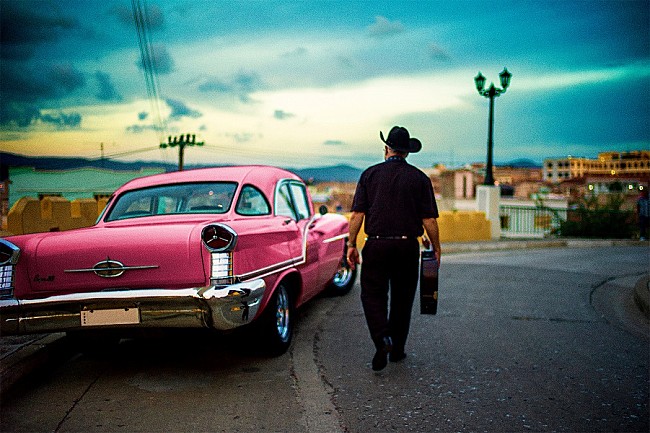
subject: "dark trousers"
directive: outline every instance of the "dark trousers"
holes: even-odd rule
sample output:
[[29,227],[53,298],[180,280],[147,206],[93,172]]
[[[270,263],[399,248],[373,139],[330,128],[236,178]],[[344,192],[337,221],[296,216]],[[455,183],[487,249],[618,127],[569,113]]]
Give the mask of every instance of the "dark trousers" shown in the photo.
[[[381,346],[383,338],[387,336],[392,337],[395,352],[403,351],[409,331],[412,308],[416,291],[419,274],[419,242],[415,239],[368,239],[363,249],[363,264],[361,270],[361,300],[371,337],[377,348]],[[390,295],[390,310],[389,307],[389,293]]]

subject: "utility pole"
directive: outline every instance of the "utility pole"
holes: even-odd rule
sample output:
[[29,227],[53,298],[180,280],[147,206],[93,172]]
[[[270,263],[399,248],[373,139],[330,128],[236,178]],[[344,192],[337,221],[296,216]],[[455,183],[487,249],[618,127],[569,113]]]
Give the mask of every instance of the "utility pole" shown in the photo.
[[168,138],[168,143],[160,143],[160,148],[174,147],[179,146],[179,161],[178,170],[181,171],[183,170],[184,160],[184,152],[185,146],[203,146],[205,142],[196,142],[195,134],[191,134],[187,133],[187,134],[174,137],[170,136]]

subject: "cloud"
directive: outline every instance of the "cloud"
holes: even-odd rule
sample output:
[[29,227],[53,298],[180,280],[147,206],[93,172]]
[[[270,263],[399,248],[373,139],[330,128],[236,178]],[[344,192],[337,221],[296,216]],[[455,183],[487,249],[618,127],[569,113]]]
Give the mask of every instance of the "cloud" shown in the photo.
[[229,93],[233,90],[232,86],[219,80],[215,79],[210,79],[203,83],[198,86],[198,90],[203,93],[208,93],[212,92],[219,93]]
[[62,31],[74,29],[79,26],[76,20],[61,16],[51,17],[44,14],[41,9],[35,8],[33,4],[26,2],[2,2],[2,12],[0,16],[0,44],[2,48],[0,52],[0,58],[6,59],[23,60],[31,58],[34,53],[34,47],[45,42],[53,41],[58,39]]
[[241,72],[235,76],[234,81],[239,88],[244,91],[253,91],[258,89],[260,81],[258,74],[252,73]]
[[230,95],[234,95],[238,97],[241,102],[246,103],[252,102],[250,94],[264,88],[264,84],[257,73],[251,72],[240,71],[227,81],[225,81],[215,78],[211,78],[196,87],[201,93],[214,93]]
[[8,124],[15,120],[17,124],[24,126],[28,118],[35,119],[35,116],[31,114],[25,117],[25,113],[35,113],[39,106],[44,106],[46,101],[67,96],[76,90],[84,87],[86,83],[85,75],[70,63],[49,65],[43,63],[37,67],[26,67],[19,62],[6,61],[0,68],[0,93],[2,97],[3,115],[3,124]]
[[24,128],[28,127],[39,118],[41,114],[39,108],[33,104],[10,102],[6,103],[0,104],[0,126],[7,127],[13,127]]
[[40,116],[40,120],[44,123],[54,125],[58,129],[75,129],[79,128],[81,124],[82,118],[81,114],[75,112],[68,114],[60,112],[56,115],[46,114]]
[[167,104],[171,109],[170,119],[174,119],[177,120],[183,117],[199,118],[203,114],[195,110],[193,110],[188,107],[183,102],[169,98],[165,100]]
[[55,114],[43,114],[40,108],[34,104],[10,102],[5,104],[0,104],[0,126],[7,130],[25,129],[36,126],[40,122],[44,124],[55,126],[58,130],[71,129],[77,129],[81,126],[82,116],[79,112],[72,112],[67,114],[61,111]]
[[244,143],[248,142],[252,140],[256,137],[256,135],[251,133],[236,133],[232,134],[226,134],[226,136],[232,138],[235,142],[240,143]]
[[369,26],[367,28],[369,35],[373,37],[385,37],[394,35],[403,32],[404,28],[403,24],[399,21],[390,21],[386,18],[382,16],[375,16],[375,22]]
[[285,120],[290,118],[295,117],[295,115],[291,113],[286,112],[282,110],[275,110],[274,113],[274,118],[278,119],[279,120]]
[[71,92],[85,85],[85,78],[82,72],[78,71],[71,63],[67,63],[65,64],[56,64],[52,66],[49,72],[49,77],[55,85],[66,92]]
[[[149,53],[152,66],[155,72],[162,74],[168,74],[173,72],[175,66],[174,61],[172,57],[165,46],[160,44],[151,46],[151,52]],[[143,67],[142,60],[141,60],[136,63],[140,69],[147,69]]]
[[138,134],[148,131],[159,131],[162,129],[154,125],[141,125],[135,124],[133,125],[127,126],[125,129],[126,131],[131,133]]
[[[149,30],[158,30],[165,27],[165,23],[164,16],[161,9],[158,5],[152,5],[142,9],[145,14],[144,19],[146,20]],[[112,12],[118,19],[121,23],[131,28],[134,26],[133,9],[124,5],[120,5],[113,8]]]
[[340,140],[326,140],[323,144],[327,146],[340,146],[345,145],[345,142]]
[[433,43],[430,43],[427,48],[427,51],[430,58],[434,60],[442,61],[446,62],[451,60],[451,56],[447,52],[437,45]]
[[122,97],[115,88],[109,75],[108,74],[98,71],[95,74],[95,79],[97,80],[99,87],[99,93],[96,95],[99,100],[104,101],[122,101]]

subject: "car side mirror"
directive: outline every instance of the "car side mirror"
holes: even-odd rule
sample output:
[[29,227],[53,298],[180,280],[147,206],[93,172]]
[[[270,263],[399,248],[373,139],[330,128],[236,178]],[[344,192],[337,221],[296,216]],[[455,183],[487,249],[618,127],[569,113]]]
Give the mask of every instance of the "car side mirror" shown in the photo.
[[324,215],[328,213],[328,209],[327,206],[323,205],[322,204],[319,208],[319,213],[322,215]]

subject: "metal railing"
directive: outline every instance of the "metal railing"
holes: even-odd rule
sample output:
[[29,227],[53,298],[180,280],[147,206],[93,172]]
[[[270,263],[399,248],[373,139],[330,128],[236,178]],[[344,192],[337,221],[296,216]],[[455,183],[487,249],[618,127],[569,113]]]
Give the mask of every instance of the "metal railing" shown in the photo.
[[531,206],[500,205],[500,211],[501,233],[502,237],[545,237],[551,234],[555,230],[559,228],[561,222],[567,219],[567,208],[554,208]]

